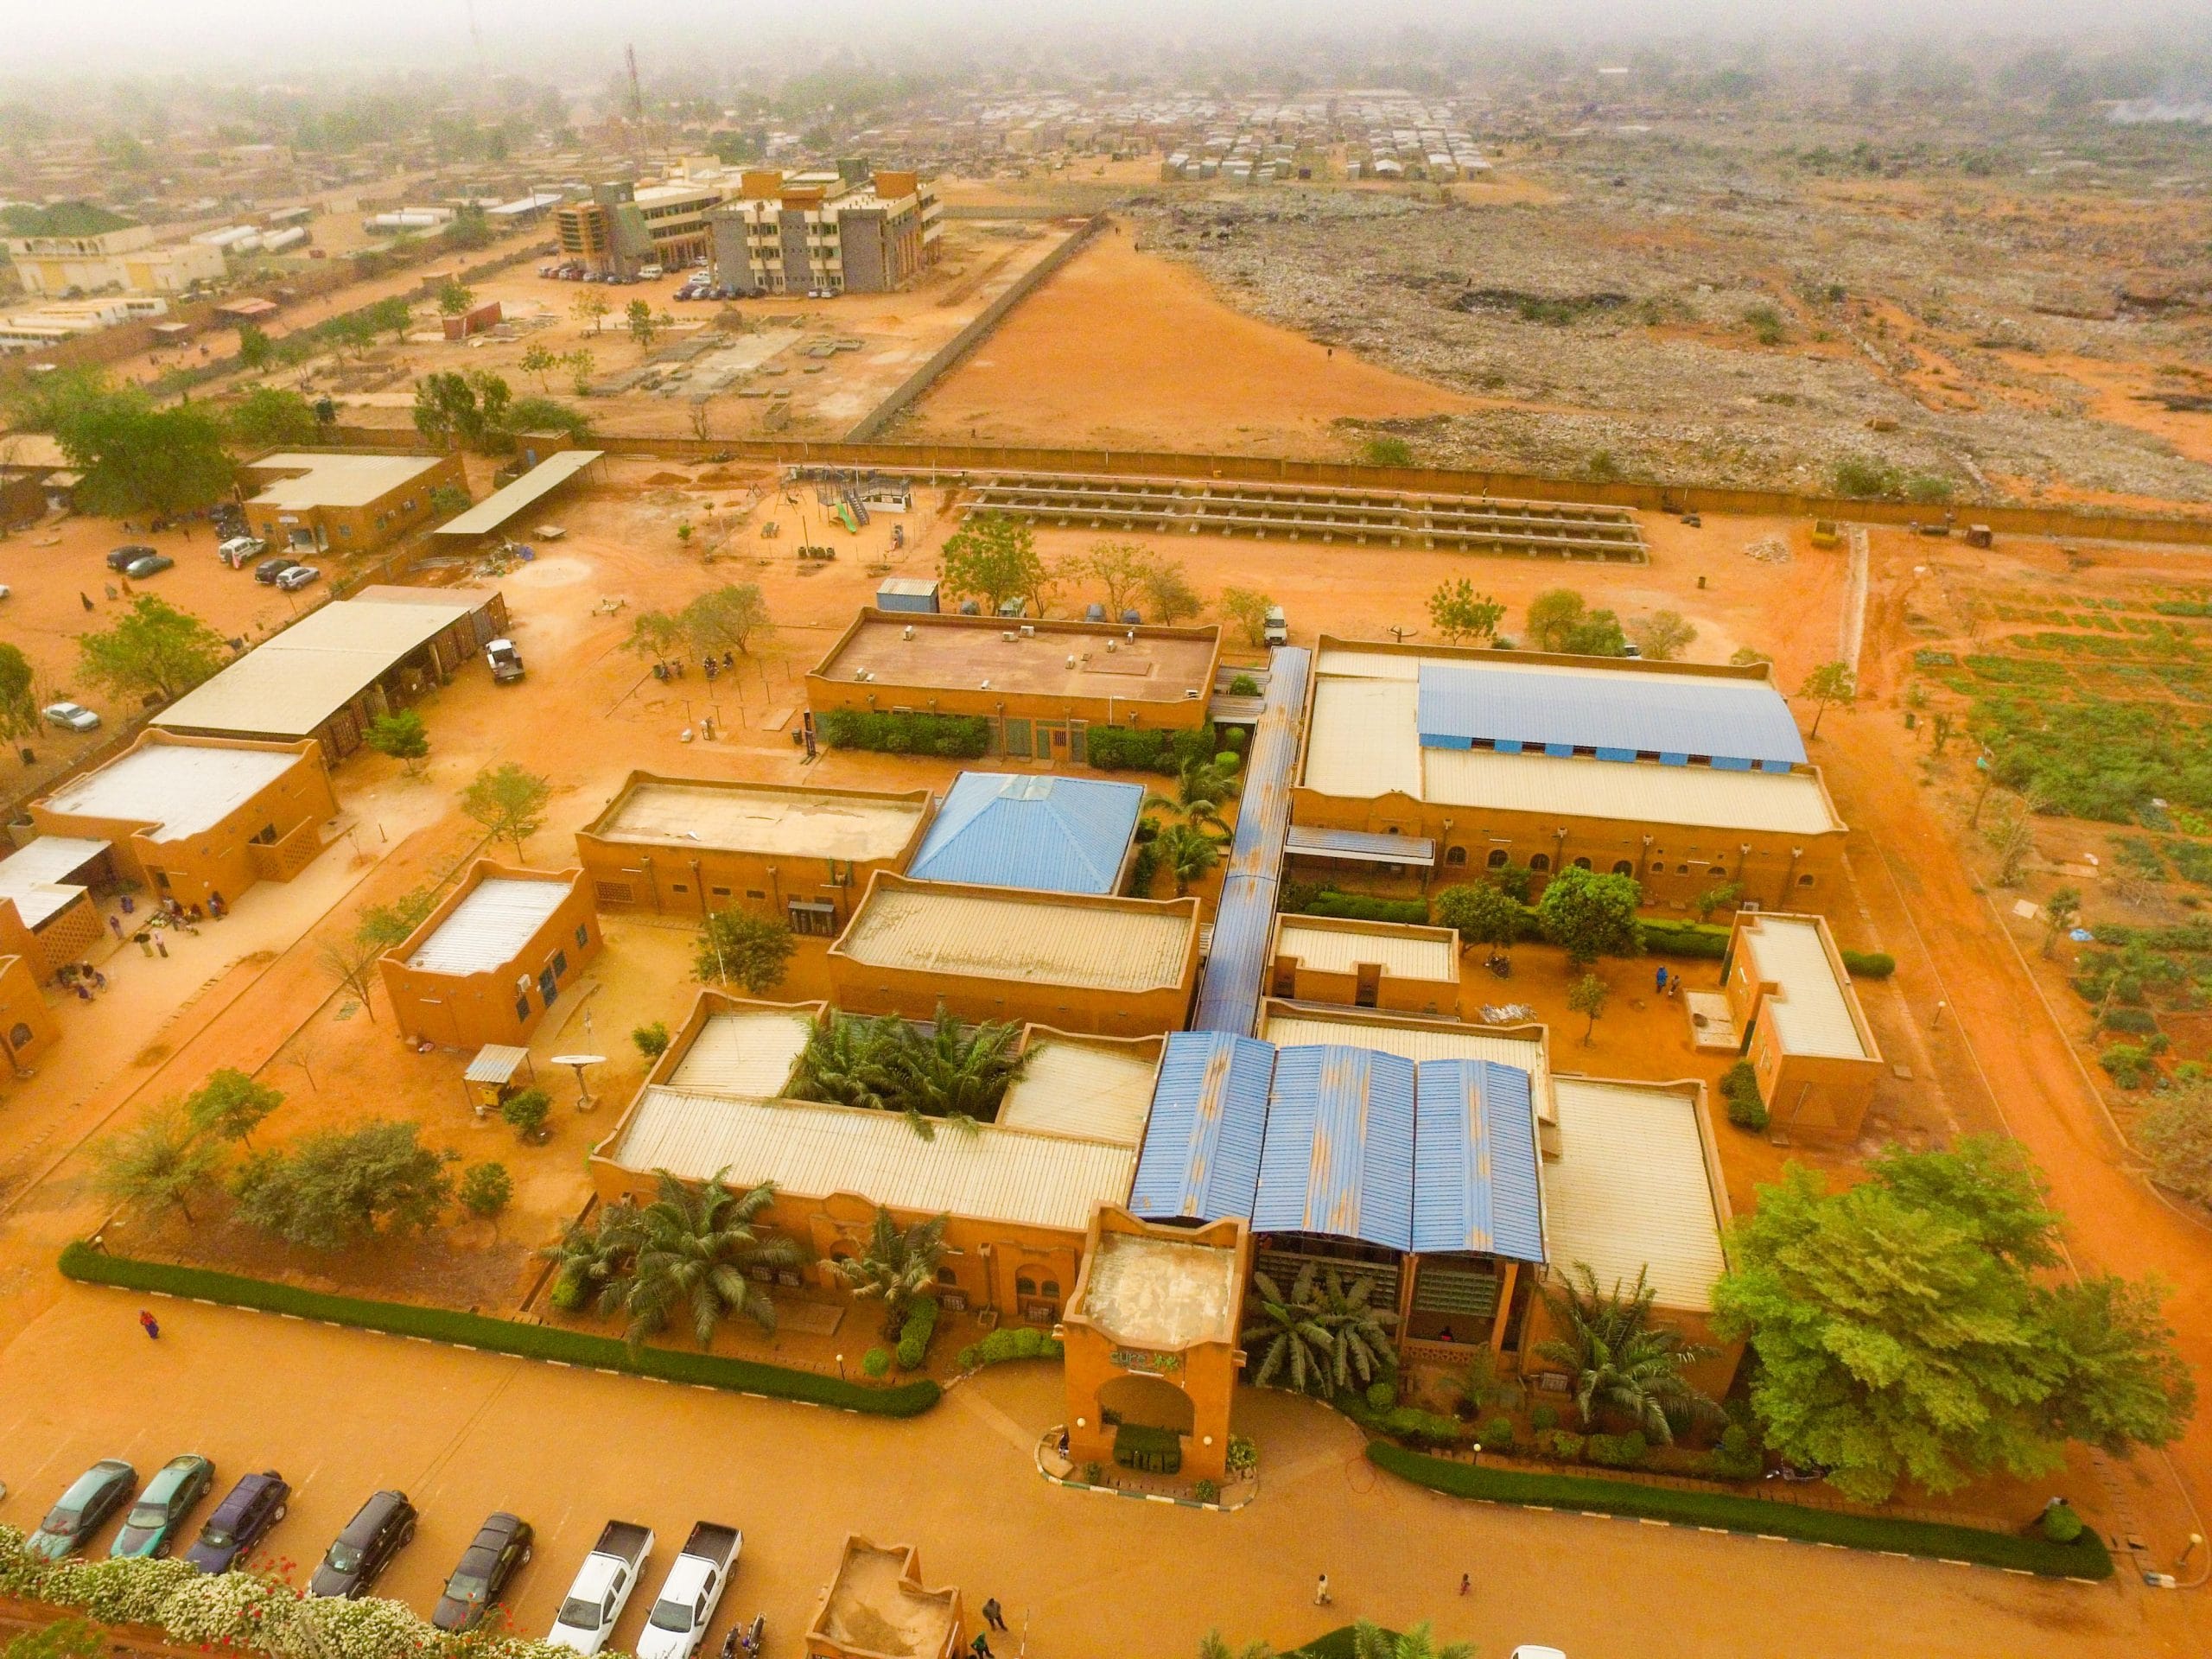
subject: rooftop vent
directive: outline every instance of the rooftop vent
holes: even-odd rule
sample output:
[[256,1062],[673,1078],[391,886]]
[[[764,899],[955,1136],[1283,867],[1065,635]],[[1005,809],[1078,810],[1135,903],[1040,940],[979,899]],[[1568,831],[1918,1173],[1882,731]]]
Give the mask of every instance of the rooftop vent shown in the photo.
[[1009,630],[1002,632],[1001,637],[1004,641],[1009,643],[1016,642],[1020,637],[1016,632]]
[[1201,694],[1197,688],[1185,688],[1183,694],[1185,700],[1197,700]]
[[991,682],[987,678],[980,683],[979,689],[987,691],[991,689]]
[[1109,639],[1106,642],[1106,649],[1109,654],[1117,652],[1119,642]]
[[1037,632],[1033,625],[1028,624],[1022,624],[1020,629],[1020,635],[1025,638],[1033,638]]
[[1077,660],[1074,654],[1069,653],[1065,659],[1065,667],[1071,671],[1077,666]]

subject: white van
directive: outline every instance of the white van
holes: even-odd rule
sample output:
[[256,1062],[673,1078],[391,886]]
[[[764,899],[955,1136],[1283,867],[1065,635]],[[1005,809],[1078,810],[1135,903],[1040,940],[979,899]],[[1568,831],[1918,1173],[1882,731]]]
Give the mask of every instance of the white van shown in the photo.
[[230,569],[241,569],[267,551],[266,543],[259,538],[249,536],[232,537],[221,543],[217,550],[220,560]]
[[657,280],[662,277],[664,274],[662,267],[658,264],[650,263],[639,266],[637,273],[639,277],[647,281]]

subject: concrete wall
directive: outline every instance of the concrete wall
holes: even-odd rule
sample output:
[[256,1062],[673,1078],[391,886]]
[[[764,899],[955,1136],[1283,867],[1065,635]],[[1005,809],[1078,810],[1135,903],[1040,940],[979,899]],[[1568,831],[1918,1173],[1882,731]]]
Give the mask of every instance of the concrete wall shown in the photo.
[[0,956],[0,1035],[18,1069],[28,1066],[60,1039],[60,1030],[47,1005],[38,981],[43,976],[31,963],[18,955]]
[[[1459,986],[1457,977],[1446,982],[1407,979],[1393,975],[1376,963],[1374,1000],[1363,1003],[1359,996],[1361,976],[1357,971],[1329,971],[1307,966],[1281,944],[1284,917],[1277,917],[1266,995],[1279,998],[1402,1013],[1459,1015]],[[1294,918],[1296,925],[1344,933],[1354,939],[1373,933],[1375,924],[1300,915]],[[1402,931],[1447,942],[1456,963],[1459,948],[1457,932],[1450,929],[1410,928]]]
[[[379,959],[380,972],[402,1038],[468,1049],[489,1043],[525,1045],[548,1010],[538,976],[554,970],[556,997],[571,990],[581,971],[604,944],[590,893],[579,868],[556,873],[506,868],[480,858],[459,887],[408,939]],[[566,881],[569,893],[519,950],[492,969],[466,976],[431,973],[407,968],[407,958],[429,938],[477,884],[490,877]],[[528,991],[519,990],[517,982],[525,975],[532,981]]]

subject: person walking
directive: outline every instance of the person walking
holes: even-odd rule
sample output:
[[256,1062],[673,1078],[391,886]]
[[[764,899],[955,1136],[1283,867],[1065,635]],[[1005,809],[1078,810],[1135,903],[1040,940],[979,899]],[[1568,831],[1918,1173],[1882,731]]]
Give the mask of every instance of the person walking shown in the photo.
[[1325,1606],[1332,1604],[1328,1576],[1324,1571],[1319,1576],[1314,1598],[1314,1605]]
[[982,1608],[982,1616],[991,1629],[1004,1633],[1009,1629],[1004,1621],[1002,1606],[995,1596],[987,1599]]
[[88,613],[93,612],[96,607],[89,594],[80,590],[80,603],[84,610]]
[[149,1339],[158,1340],[160,1333],[158,1323],[150,1311],[141,1310],[137,1315],[138,1322]]
[[970,1649],[976,1659],[994,1659],[993,1650],[988,1642],[987,1633],[979,1630],[969,1644]]
[[1656,968],[1655,976],[1655,992],[1663,995],[1667,991],[1669,976],[1667,969],[1662,965]]
[[124,931],[121,919],[118,915],[111,915],[108,920],[111,927],[118,941],[124,938]]
[[1471,1590],[1471,1573],[1463,1571],[1459,1588],[1459,1594],[1463,1597],[1469,1596]]

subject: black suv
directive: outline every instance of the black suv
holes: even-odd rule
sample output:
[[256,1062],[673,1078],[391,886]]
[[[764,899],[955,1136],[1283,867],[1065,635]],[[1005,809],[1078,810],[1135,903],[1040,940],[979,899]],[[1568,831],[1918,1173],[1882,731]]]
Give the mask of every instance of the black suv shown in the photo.
[[150,546],[140,544],[127,544],[112,549],[105,560],[110,571],[121,572],[137,560],[156,555],[159,550]]
[[254,567],[253,574],[256,582],[264,585],[273,584],[278,576],[299,562],[289,556],[280,555],[263,560]]
[[498,1511],[488,1517],[458,1563],[433,1611],[432,1624],[443,1631],[465,1632],[475,1630],[504,1592],[515,1573],[531,1558],[533,1531],[529,1523],[511,1514]]
[[276,1471],[269,1471],[244,1476],[213,1510],[184,1559],[204,1573],[219,1573],[229,1570],[237,1560],[251,1551],[286,1514],[290,1487]]
[[310,1580],[307,1592],[313,1597],[356,1599],[367,1592],[396,1555],[414,1536],[418,1512],[403,1492],[384,1490],[372,1495],[335,1540]]

